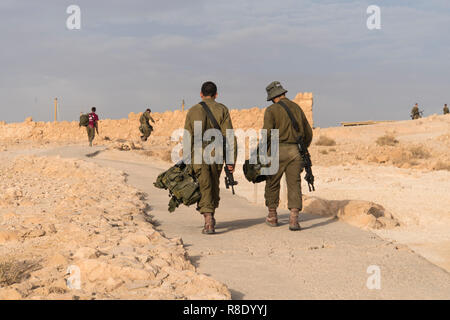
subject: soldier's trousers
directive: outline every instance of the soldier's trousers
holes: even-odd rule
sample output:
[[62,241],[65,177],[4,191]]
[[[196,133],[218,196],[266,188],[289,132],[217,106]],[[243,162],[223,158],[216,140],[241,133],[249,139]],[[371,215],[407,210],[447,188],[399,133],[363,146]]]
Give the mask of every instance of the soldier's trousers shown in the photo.
[[87,133],[89,141],[90,142],[92,142],[94,140],[95,136],[95,128],[90,128],[92,127],[87,126]]
[[198,209],[200,213],[214,213],[216,208],[218,208],[220,199],[220,191],[219,187],[220,183],[220,177],[223,166],[222,164],[206,165],[208,164],[202,164],[200,165],[194,165],[193,168],[198,181],[201,195],[201,198],[198,204]]
[[139,128],[145,139],[149,139],[148,138],[151,134],[152,130],[153,132],[153,127],[145,125],[141,125],[140,128]]
[[275,175],[269,176],[266,181],[265,192],[265,203],[268,208],[276,208],[279,206],[280,184],[281,179],[284,173],[286,175],[286,179],[288,192],[288,208],[290,209],[295,208],[302,209],[301,181],[302,161],[299,153],[298,146],[294,144],[280,144],[279,149],[279,170]]

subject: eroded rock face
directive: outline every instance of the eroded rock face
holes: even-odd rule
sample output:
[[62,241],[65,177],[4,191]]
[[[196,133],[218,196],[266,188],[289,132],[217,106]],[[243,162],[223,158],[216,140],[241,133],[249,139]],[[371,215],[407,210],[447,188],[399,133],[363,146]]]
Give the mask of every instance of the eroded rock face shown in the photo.
[[365,229],[387,229],[399,226],[398,220],[393,217],[392,214],[385,210],[382,206],[369,201],[347,200],[342,201],[326,200],[314,197],[311,197],[304,200],[304,211],[308,213],[324,216],[335,217],[357,227]]
[[[194,266],[190,263],[181,240],[166,238],[152,227],[150,215],[140,193],[125,183],[125,176],[119,172],[102,168],[90,163],[54,158],[25,157],[17,160],[11,165],[0,164],[0,190],[7,190],[0,198],[0,269],[3,262],[9,263],[10,269],[14,269],[14,262],[32,262],[33,268],[24,269],[23,274],[16,282],[6,286],[0,290],[0,297],[7,299],[71,299],[75,296],[85,299],[229,299],[231,294],[224,285],[213,279],[197,273]],[[0,284],[3,277],[11,276],[0,271]]]

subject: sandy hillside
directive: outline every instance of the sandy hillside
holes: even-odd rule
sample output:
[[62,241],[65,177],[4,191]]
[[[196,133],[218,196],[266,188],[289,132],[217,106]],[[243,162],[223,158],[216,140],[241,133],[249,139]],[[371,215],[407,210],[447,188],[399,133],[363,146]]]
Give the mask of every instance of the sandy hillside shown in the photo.
[[[230,299],[230,293],[224,285],[206,276],[197,273],[187,256],[181,239],[169,239],[155,229],[141,193],[125,183],[126,177],[123,173],[81,161],[64,160],[59,158],[45,158],[26,156],[14,160],[2,157],[0,172],[0,189],[4,191],[0,196],[0,299]],[[74,285],[78,271],[82,285],[81,290],[72,290],[67,285],[68,280]]]

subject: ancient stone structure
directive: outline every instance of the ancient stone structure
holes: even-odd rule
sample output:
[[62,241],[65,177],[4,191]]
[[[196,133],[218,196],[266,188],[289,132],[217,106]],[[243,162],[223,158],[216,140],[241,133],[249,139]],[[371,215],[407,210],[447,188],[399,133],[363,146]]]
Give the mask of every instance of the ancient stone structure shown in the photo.
[[309,122],[312,127],[314,126],[313,119],[313,93],[307,92],[303,93],[298,93],[294,99],[292,100],[295,102],[300,105],[300,106],[304,112]]

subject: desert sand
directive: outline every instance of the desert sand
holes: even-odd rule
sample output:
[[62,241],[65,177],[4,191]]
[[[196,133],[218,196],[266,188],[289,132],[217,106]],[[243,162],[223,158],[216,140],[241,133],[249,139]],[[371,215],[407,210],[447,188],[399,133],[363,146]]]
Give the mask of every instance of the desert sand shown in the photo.
[[[76,123],[35,123],[31,119],[19,124],[0,124],[1,191],[0,204],[0,254],[2,266],[22,270],[13,283],[1,282],[0,297],[30,299],[106,299],[111,298],[130,299],[227,299],[388,298],[450,298],[450,195],[450,116],[432,116],[416,121],[403,121],[356,127],[316,128],[311,151],[316,179],[316,193],[305,192],[305,209],[300,223],[306,228],[300,233],[287,232],[285,209],[281,211],[284,226],[274,229],[264,226],[263,184],[253,185],[247,182],[239,169],[235,175],[240,184],[236,187],[237,197],[222,188],[222,203],[218,213],[218,235],[209,238],[200,234],[202,219],[192,208],[179,208],[173,215],[167,212],[167,193],[152,186],[158,173],[169,167],[170,152],[175,143],[170,141],[172,131],[183,126],[184,112],[155,114],[155,130],[147,143],[139,143],[138,114],[132,114],[125,120],[105,120],[100,123],[101,134],[94,149],[85,147],[85,131]],[[231,110],[234,128],[261,128],[264,109]],[[382,290],[368,290],[366,269],[371,265],[380,265],[382,272]],[[71,265],[79,266],[82,277],[82,291],[66,287],[67,269]]]

